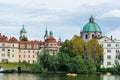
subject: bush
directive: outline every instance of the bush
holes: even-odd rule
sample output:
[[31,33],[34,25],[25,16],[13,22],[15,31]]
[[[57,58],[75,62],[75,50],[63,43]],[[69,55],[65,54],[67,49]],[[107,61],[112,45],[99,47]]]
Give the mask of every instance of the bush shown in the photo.
[[32,63],[31,71],[34,73],[46,73],[47,71],[47,69],[44,69],[42,65],[38,63],[34,63],[33,65]]

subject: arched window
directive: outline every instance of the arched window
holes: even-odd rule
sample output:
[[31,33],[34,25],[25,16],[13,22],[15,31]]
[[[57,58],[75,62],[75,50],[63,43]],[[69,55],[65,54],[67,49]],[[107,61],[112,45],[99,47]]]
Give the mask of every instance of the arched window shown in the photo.
[[85,34],[85,39],[88,39],[88,34]]
[[96,35],[92,34],[92,38],[95,38],[95,36]]

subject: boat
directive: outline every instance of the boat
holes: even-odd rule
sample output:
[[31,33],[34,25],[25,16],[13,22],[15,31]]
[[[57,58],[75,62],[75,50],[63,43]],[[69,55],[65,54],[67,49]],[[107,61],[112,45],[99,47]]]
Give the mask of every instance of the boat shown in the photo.
[[112,74],[109,72],[107,72],[106,75],[109,76]]
[[18,71],[15,69],[3,69],[1,66],[0,68],[0,73],[14,73]]
[[77,77],[77,74],[73,73],[67,73],[66,76]]

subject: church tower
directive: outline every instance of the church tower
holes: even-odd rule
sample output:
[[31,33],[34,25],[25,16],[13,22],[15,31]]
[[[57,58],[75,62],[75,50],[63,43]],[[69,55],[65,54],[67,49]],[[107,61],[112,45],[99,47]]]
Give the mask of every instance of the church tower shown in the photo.
[[27,32],[24,27],[24,24],[22,28],[20,31],[20,35],[19,39],[22,40],[23,38],[27,38],[26,33],[27,35]]
[[44,38],[44,42],[48,37],[48,31],[46,26],[46,28]]
[[95,24],[94,19],[92,15],[89,19],[89,23],[88,23],[84,26],[83,27],[82,31],[80,33],[81,38],[82,38],[86,41],[88,41],[93,38],[97,38],[98,39],[102,37],[102,32],[100,27],[96,22]]

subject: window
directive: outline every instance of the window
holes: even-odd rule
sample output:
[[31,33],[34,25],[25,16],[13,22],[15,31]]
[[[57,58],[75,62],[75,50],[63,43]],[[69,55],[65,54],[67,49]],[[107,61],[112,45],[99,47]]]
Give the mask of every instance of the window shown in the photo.
[[98,35],[98,38],[100,38],[100,35]]
[[50,45],[48,44],[47,42],[46,46]]
[[26,53],[25,50],[24,53]]
[[34,59],[34,54],[33,57]]
[[20,44],[20,48],[24,48],[24,44]]
[[94,34],[92,34],[92,38],[95,38]]
[[35,47],[33,48],[38,49],[38,45],[37,44],[33,46]]
[[2,51],[5,51],[5,48],[2,48]]
[[34,59],[33,62],[34,64]]
[[14,52],[14,49],[12,49],[12,52]]
[[28,60],[28,63],[30,63],[30,60]]
[[107,47],[111,47],[111,44],[107,44]]
[[86,39],[88,39],[88,35],[86,33],[85,38]]
[[12,54],[12,57],[14,57],[14,54]]
[[116,44],[116,47],[120,47],[120,45],[118,44]]
[[34,49],[33,52],[34,54]]
[[19,55],[19,58],[21,58],[21,55]]
[[31,49],[31,45],[29,44],[27,44],[27,48],[30,49]]
[[116,53],[119,53],[119,50],[116,50]]
[[27,52],[30,53],[30,51]]
[[2,45],[3,46],[5,46],[4,42]]
[[25,59],[25,54],[24,57]]
[[5,53],[2,53],[2,57],[5,57]]
[[111,62],[107,62],[107,65],[111,65]]
[[111,50],[107,50],[107,53],[111,53]]
[[28,55],[28,58],[30,58],[30,55]]
[[14,44],[12,44],[12,47],[14,47]]
[[111,55],[107,55],[107,59],[111,59]]

